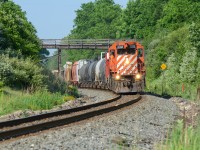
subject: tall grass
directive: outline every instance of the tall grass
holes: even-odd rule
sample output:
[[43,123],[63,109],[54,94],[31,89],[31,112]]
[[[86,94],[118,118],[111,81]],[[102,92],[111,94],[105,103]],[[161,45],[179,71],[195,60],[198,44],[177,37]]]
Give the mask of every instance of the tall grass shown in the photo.
[[168,86],[167,81],[163,80],[160,78],[159,79],[152,81],[147,81],[147,86],[146,90],[147,92],[151,92],[160,95],[166,95],[182,97],[182,98],[189,99],[194,101],[197,100],[197,94],[198,96],[197,90],[198,86],[196,86],[188,84],[177,84],[169,85]]
[[158,146],[158,148],[156,149],[163,150],[200,150],[200,127],[195,128],[191,127],[184,127],[184,122],[179,120],[175,128],[174,128],[169,136],[169,138],[165,141],[163,145]]
[[53,106],[62,104],[63,103],[66,101],[66,97],[65,99],[63,98],[64,96],[59,93],[52,93],[45,91],[39,91],[33,94],[25,94],[19,91],[15,91],[11,90],[10,89],[9,94],[6,92],[1,92],[0,95],[0,115],[11,113],[18,110],[28,110],[26,109],[34,110],[38,110],[49,109],[53,108]]

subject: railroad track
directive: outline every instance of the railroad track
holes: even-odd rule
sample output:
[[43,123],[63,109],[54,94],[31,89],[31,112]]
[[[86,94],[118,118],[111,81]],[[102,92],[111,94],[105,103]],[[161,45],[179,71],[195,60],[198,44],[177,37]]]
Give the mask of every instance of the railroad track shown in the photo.
[[0,141],[4,141],[4,140],[24,135],[31,133],[34,133],[39,131],[46,130],[51,128],[69,124],[77,122],[91,118],[97,116],[117,110],[125,107],[135,103],[141,99],[141,95],[119,95],[114,98],[100,102],[88,105],[70,109],[53,112],[34,116],[29,117],[20,119],[12,120],[4,122],[0,122]]

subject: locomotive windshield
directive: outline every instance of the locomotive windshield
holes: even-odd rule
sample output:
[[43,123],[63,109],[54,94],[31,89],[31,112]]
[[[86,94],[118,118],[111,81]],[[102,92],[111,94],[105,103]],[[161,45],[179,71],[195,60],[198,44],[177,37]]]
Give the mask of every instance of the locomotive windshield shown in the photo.
[[135,54],[135,48],[128,48],[126,49],[118,49],[117,51],[118,55],[129,54]]
[[142,53],[142,49],[138,49],[138,57],[142,57],[143,51]]

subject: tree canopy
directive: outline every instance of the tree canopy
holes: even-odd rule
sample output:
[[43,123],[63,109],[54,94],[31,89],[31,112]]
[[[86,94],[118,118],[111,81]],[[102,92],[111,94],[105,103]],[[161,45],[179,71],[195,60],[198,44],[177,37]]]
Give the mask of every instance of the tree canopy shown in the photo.
[[32,24],[28,21],[26,17],[26,13],[21,10],[20,6],[16,5],[14,2],[10,1],[5,2],[4,0],[4,2],[0,2],[0,49],[5,51],[6,49],[10,48],[15,54],[20,55],[20,54],[24,56],[25,57],[30,57],[35,58],[39,57],[39,53],[40,49],[39,44],[39,40],[36,34],[36,30]]
[[91,2],[87,3],[81,5],[81,8],[76,11],[76,17],[74,20],[74,29],[71,31],[70,38],[77,38],[81,39],[92,38],[116,38],[117,27],[120,25],[120,19],[122,11],[122,10],[119,5],[115,4],[113,0],[96,0],[95,2]]
[[199,20],[199,17],[198,17],[200,14],[199,10],[200,8],[200,3],[196,1],[188,0],[169,0],[166,4],[163,9],[163,15],[161,19],[159,20],[158,25],[162,27],[167,28],[171,30],[174,30],[178,28],[183,26],[186,23],[191,23],[195,21],[195,22]]
[[[116,34],[118,30],[121,25],[121,18],[122,10],[120,6],[121,5],[115,4],[113,0],[96,0],[95,2],[91,2],[82,4],[80,8],[76,12],[76,17],[74,20],[74,27],[70,34],[65,39],[69,38],[72,39],[104,39],[109,38],[114,39],[116,38]],[[62,62],[63,66],[66,61],[71,61],[73,62],[82,59],[96,59],[100,54],[101,50],[66,50],[68,51],[63,50],[62,53]],[[57,67],[57,59],[58,58],[54,57],[49,61],[48,62],[48,68],[56,69]]]
[[45,83],[44,81],[45,77],[42,73],[43,67],[42,69],[38,62],[43,54],[48,54],[46,50],[41,50],[39,40],[36,34],[36,30],[32,24],[27,20],[25,11],[24,13],[19,5],[15,4],[13,1],[7,0],[0,0],[0,61],[0,83],[2,83],[6,86],[15,87],[25,89],[32,91],[40,87],[44,87]]
[[[166,88],[171,95],[177,94],[175,91],[176,87],[172,88],[173,83],[179,87],[183,85],[191,85],[193,88],[199,85],[200,80],[198,79],[200,72],[200,65],[199,61],[200,55],[200,1],[196,0],[130,0],[127,4],[126,8],[122,9],[119,5],[115,4],[113,0],[94,0],[96,1],[83,4],[81,6],[76,12],[76,17],[74,21],[74,27],[69,35],[64,38],[79,39],[112,38],[117,39],[130,39],[128,38],[139,40],[145,46],[147,75],[147,79],[149,86],[146,87],[154,92],[160,88],[163,72],[160,68],[161,63],[166,63],[168,67],[165,75],[167,79]],[[96,57],[96,55],[100,52],[92,50],[81,50],[77,51],[65,51],[62,56],[64,59],[63,64],[67,61],[74,61],[85,58],[87,59]],[[189,92],[186,96],[190,96]]]

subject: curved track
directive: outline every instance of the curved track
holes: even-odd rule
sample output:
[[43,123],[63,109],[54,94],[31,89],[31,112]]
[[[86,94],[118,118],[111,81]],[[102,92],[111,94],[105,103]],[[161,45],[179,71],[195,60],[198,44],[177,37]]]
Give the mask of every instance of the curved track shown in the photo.
[[0,122],[0,141],[2,141],[10,138],[17,137],[23,135],[49,129],[51,128],[69,124],[77,122],[88,119],[92,117],[97,116],[114,111],[120,109],[121,109],[134,103],[140,100],[142,96],[138,95],[119,95],[114,98],[100,102],[88,105],[75,108],[71,109],[63,110],[49,113],[30,117],[3,122]]

